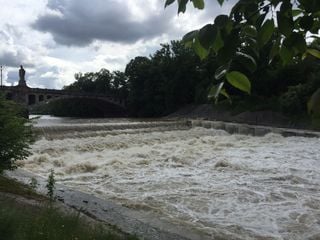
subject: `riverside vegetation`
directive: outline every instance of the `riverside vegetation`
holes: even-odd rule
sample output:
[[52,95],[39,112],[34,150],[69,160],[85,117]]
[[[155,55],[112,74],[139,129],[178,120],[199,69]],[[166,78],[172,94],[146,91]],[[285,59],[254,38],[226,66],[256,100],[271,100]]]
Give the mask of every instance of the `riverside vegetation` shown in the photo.
[[112,239],[116,240],[123,239],[136,239],[136,238],[125,234],[116,229],[108,228],[101,224],[94,223],[88,224],[88,220],[79,215],[81,214],[69,211],[65,212],[55,206],[53,193],[55,185],[53,169],[48,178],[47,189],[49,198],[45,197],[34,192],[37,186],[36,179],[31,179],[30,186],[24,185],[7,178],[3,174],[3,170],[12,170],[17,167],[16,160],[21,160],[25,158],[29,155],[29,144],[33,142],[33,137],[30,124],[26,119],[21,116],[21,109],[17,104],[0,97],[0,206],[0,240],[29,240],[46,239],[55,240],[67,239],[65,240]]

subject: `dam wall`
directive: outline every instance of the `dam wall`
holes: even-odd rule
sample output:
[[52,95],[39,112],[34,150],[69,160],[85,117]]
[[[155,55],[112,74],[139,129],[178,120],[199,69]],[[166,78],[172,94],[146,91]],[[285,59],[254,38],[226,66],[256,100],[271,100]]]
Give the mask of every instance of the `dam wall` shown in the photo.
[[297,129],[281,128],[265,126],[252,125],[246,124],[234,123],[218,121],[198,120],[189,120],[189,124],[193,127],[198,127],[211,128],[223,130],[231,134],[240,134],[256,136],[263,136],[269,133],[274,133],[279,134],[285,137],[293,136],[308,137],[320,137],[320,132],[304,130]]

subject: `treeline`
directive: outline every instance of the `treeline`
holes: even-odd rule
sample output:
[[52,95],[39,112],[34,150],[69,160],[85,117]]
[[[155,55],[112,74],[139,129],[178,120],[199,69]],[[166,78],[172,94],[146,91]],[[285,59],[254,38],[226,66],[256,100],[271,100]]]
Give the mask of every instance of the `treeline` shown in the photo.
[[[169,44],[161,44],[161,48],[152,55],[148,57],[139,56],[131,60],[127,65],[124,72],[117,71],[111,72],[105,69],[95,73],[79,73],[75,75],[76,81],[63,89],[97,93],[109,93],[126,101],[129,114],[134,117],[154,117],[163,116],[172,112],[187,104],[199,104],[213,102],[208,96],[210,90],[217,82],[215,76],[218,64],[216,57],[211,55],[201,62],[192,49],[187,48],[179,41],[173,41]],[[252,86],[250,96],[230,86],[226,82],[225,86],[228,92],[234,100],[235,105],[242,103],[248,104],[249,111],[253,104],[255,109],[264,108],[282,112],[290,115],[307,114],[307,102],[310,97],[320,86],[320,69],[319,60],[310,55],[302,61],[297,61],[285,67],[280,67],[277,61],[260,61],[254,73],[249,74]],[[243,62],[239,61],[233,68],[242,68]],[[227,102],[226,98],[221,98],[219,102]]]
[[117,71],[113,72],[103,69],[95,73],[78,73],[74,75],[76,80],[73,84],[64,87],[64,89],[96,93],[109,93],[126,101],[128,110],[130,115],[136,117],[153,117],[162,116],[172,112],[187,104],[196,103],[204,103],[208,102],[207,94],[212,82],[212,74],[216,68],[214,60],[200,61],[191,49],[185,48],[181,42],[177,41],[173,41],[169,44],[162,44],[161,49],[157,50],[154,54],[148,57],[137,57],[131,60],[127,65],[124,72]]

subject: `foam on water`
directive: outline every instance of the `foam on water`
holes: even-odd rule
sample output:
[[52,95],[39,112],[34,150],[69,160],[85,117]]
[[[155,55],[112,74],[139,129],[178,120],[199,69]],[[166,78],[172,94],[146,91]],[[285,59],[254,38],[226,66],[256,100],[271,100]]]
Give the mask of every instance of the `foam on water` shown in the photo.
[[144,129],[133,129],[113,131],[97,131],[92,134],[78,136],[77,134],[63,138],[49,140],[42,138],[32,146],[33,155],[21,163],[25,169],[47,178],[50,169],[54,168],[58,182],[104,198],[113,200],[125,206],[143,211],[150,211],[160,218],[164,218],[172,222],[195,228],[217,237],[223,237],[227,239],[305,239],[320,236],[320,155],[319,148],[320,140],[316,138],[291,137],[287,138],[274,134],[270,134],[263,137],[256,137],[241,135],[230,135],[220,130],[197,128],[182,130],[165,131],[154,128],[151,132]]

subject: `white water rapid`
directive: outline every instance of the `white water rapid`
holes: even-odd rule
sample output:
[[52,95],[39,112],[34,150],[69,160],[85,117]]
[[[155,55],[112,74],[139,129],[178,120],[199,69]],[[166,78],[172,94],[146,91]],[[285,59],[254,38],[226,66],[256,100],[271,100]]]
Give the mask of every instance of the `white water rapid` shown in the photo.
[[221,130],[198,128],[184,129],[156,127],[148,128],[139,128],[127,128],[112,130],[85,131],[47,139],[43,137],[32,146],[32,156],[21,162],[23,168],[43,177],[47,177],[51,168],[55,170],[57,182],[75,188],[138,210],[151,212],[157,217],[205,232],[213,237],[228,239],[320,239],[320,138],[286,137],[274,134],[269,134],[263,137],[257,137],[242,135],[231,135]]

